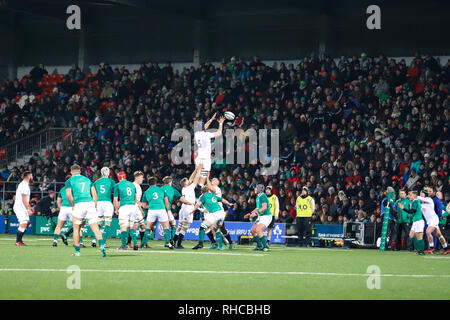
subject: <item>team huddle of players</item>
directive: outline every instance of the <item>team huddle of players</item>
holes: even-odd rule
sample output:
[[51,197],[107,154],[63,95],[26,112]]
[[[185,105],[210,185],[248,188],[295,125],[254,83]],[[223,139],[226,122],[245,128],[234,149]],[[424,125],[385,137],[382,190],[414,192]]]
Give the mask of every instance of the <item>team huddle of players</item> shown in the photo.
[[[138,228],[141,240],[140,248],[149,248],[148,240],[154,238],[157,220],[162,226],[165,244],[170,249],[178,248],[183,249],[182,243],[186,232],[192,223],[194,213],[199,209],[203,214],[203,221],[200,226],[198,243],[193,249],[202,249],[205,235],[211,240],[211,249],[224,250],[223,243],[228,244],[231,250],[233,242],[223,223],[226,215],[222,202],[229,206],[233,204],[222,198],[220,182],[217,178],[209,179],[211,167],[211,139],[221,137],[224,117],[219,118],[219,129],[213,133],[206,130],[215,119],[215,115],[203,125],[202,129],[196,132],[194,138],[198,150],[195,162],[195,169],[190,177],[181,179],[181,195],[172,185],[172,178],[168,176],[162,179],[163,186],[158,185],[159,181],[154,177],[149,178],[149,187],[143,195],[141,186],[144,176],[141,171],[134,172],[134,182],[127,181],[125,172],[118,172],[116,184],[110,177],[110,169],[103,166],[93,183],[89,178],[82,175],[80,166],[76,164],[71,166],[71,175],[67,177],[65,185],[59,192],[57,202],[59,210],[58,221],[54,234],[53,246],[57,246],[59,236],[67,246],[67,235],[73,233],[75,256],[79,256],[82,246],[82,228],[87,221],[95,237],[91,246],[99,246],[102,257],[106,256],[106,242],[114,211],[118,217],[122,246],[117,250],[125,250],[131,245],[134,250],[138,250],[137,238]],[[255,189],[257,206],[253,211],[245,216],[254,222],[251,232],[257,243],[256,250],[269,251],[267,239],[264,235],[264,230],[271,227],[272,217],[264,185],[258,184]],[[24,229],[29,225],[28,210],[26,204],[29,197],[30,178],[25,183],[29,190],[24,192],[23,205],[25,206],[23,215]],[[178,227],[171,211],[172,203],[176,197],[182,204],[179,214],[179,222]],[[61,230],[67,220],[72,220],[73,228],[65,234],[61,234]],[[23,231],[17,241],[15,245],[24,245],[22,241]],[[201,195],[197,200],[196,195],[197,185],[201,190]]]

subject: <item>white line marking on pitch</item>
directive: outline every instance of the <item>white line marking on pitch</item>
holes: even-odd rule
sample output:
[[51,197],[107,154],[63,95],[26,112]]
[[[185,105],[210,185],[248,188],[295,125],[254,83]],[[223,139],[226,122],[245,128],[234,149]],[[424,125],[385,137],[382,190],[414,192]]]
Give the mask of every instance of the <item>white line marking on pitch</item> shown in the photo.
[[430,259],[450,259],[450,256],[444,257],[436,257],[430,256],[426,256],[423,258]]
[[[330,276],[351,276],[366,277],[373,276],[373,274],[340,273],[331,273],[309,272],[284,272],[262,271],[229,271],[207,270],[108,270],[87,269],[79,271],[84,272],[114,273],[186,273],[209,274],[233,274],[266,275],[307,275]],[[401,277],[424,278],[450,278],[450,275],[435,275],[427,274],[421,275],[399,274],[379,274],[383,277]],[[23,271],[46,272],[67,272],[67,269],[35,269],[13,268],[3,268],[5,269],[0,269],[0,271]]]
[[214,255],[220,255],[241,256],[256,256],[261,257],[266,255],[264,254],[244,254],[240,253],[214,252],[188,252],[169,250],[171,251],[156,251],[158,250],[150,251],[130,251],[126,250],[128,251],[109,251],[107,252],[128,253],[168,253],[173,254],[171,253],[182,254],[193,254]]

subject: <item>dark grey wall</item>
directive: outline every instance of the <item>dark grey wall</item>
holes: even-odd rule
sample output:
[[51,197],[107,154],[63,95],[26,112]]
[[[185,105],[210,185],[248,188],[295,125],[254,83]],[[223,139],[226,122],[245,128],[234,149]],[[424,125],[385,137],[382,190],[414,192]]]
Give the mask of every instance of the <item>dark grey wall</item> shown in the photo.
[[[366,9],[373,1],[340,0],[338,6],[323,8],[310,7],[305,9],[302,2],[282,0],[268,4],[260,1],[236,2],[213,2],[207,9],[202,38],[202,56],[214,61],[236,56],[248,59],[256,54],[265,59],[296,59],[318,51],[321,37],[327,39],[326,51],[334,56],[365,53],[374,56],[382,52],[390,56],[411,56],[417,50],[437,55],[450,54],[450,21],[447,17],[450,7],[450,1],[431,0],[412,4],[405,1],[379,1],[382,11],[382,30],[370,31],[366,29]],[[130,9],[122,11],[82,11],[82,25],[86,29],[86,64],[95,64],[103,60],[113,64],[117,63],[132,64],[147,60],[182,62],[192,61],[196,26],[195,18],[189,16],[162,14],[158,12]],[[21,13],[14,33],[0,22],[0,35],[9,44],[12,35],[15,41],[11,48],[15,47],[14,54],[16,65],[34,65],[41,62],[47,65],[67,65],[78,61],[78,44],[80,31],[67,31],[64,19],[33,16]],[[11,55],[0,50],[0,72],[4,72],[5,65],[12,65],[5,55]],[[321,19],[326,13],[328,20]]]

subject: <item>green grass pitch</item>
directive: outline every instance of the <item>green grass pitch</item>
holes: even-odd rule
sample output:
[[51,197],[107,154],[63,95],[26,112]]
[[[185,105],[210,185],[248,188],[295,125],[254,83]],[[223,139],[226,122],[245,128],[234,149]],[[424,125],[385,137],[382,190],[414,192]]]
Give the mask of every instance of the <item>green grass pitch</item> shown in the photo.
[[[109,239],[107,257],[102,258],[98,249],[90,247],[91,238],[85,238],[86,249],[82,249],[82,257],[74,257],[71,238],[67,247],[59,240],[58,247],[51,247],[52,239],[46,236],[23,236],[27,247],[14,247],[15,235],[0,235],[0,299],[160,299],[164,300],[205,299],[219,300],[236,299],[439,299],[447,299],[450,295],[450,256],[434,255],[418,256],[412,252],[398,252],[356,249],[297,248],[273,245],[270,253],[252,251],[253,246],[241,245],[230,251],[208,250],[209,242],[201,251],[191,250],[196,242],[184,241],[185,250],[171,250],[163,247],[163,242],[155,240],[149,242],[151,249],[121,252],[115,251],[120,243],[118,239]],[[80,267],[80,289],[67,289],[67,280],[72,275],[66,272],[71,264]],[[368,269],[372,265],[378,266],[381,272],[380,289],[368,289]]]

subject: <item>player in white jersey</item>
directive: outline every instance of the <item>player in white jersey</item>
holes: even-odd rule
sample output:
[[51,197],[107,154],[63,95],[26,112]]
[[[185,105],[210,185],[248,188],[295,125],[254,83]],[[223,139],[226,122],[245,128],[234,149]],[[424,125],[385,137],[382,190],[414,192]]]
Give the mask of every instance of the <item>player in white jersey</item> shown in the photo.
[[427,225],[426,233],[429,245],[429,249],[424,252],[427,253],[435,253],[433,233],[434,233],[441,243],[445,252],[447,248],[447,243],[439,228],[439,218],[434,209],[434,201],[429,195],[432,191],[429,187],[425,187],[423,191],[421,191],[420,196],[416,198],[420,201],[422,209],[422,213],[425,218]]
[[195,132],[194,136],[194,140],[196,144],[197,148],[197,155],[195,159],[196,170],[201,163],[203,167],[201,173],[200,186],[204,185],[208,173],[211,169],[211,139],[216,138],[222,135],[223,122],[225,121],[225,117],[221,117],[218,121],[219,123],[219,127],[217,131],[213,133],[206,131],[216,116],[216,112],[213,117],[208,121],[204,125],[201,131]]
[[27,171],[23,175],[23,180],[18,186],[16,191],[14,204],[13,206],[13,210],[16,215],[17,219],[19,223],[19,227],[17,232],[15,246],[26,246],[26,244],[22,242],[22,238],[27,228],[30,224],[29,214],[34,213],[29,203],[30,201],[30,193],[31,195],[30,185],[33,181],[33,176],[31,172]]
[[[135,223],[133,229],[136,230],[139,225],[139,231],[141,242],[141,248],[143,248],[142,243],[145,232],[145,221],[144,217],[145,215],[143,211],[141,201],[143,192],[142,191],[141,185],[144,179],[144,173],[141,171],[135,171],[134,174],[134,180],[133,184],[136,189],[136,205],[138,209],[136,212],[136,216]],[[131,242],[131,237],[129,234],[127,246],[132,247]]]
[[180,181],[182,188],[181,194],[184,199],[189,202],[189,204],[183,203],[180,210],[179,215],[179,222],[178,227],[173,240],[177,243],[175,247],[177,249],[184,249],[182,242],[185,234],[188,229],[193,221],[193,217],[190,213],[194,207],[196,199],[195,193],[195,189],[199,181],[200,177],[200,172],[202,168],[202,164],[200,164],[198,168],[196,168],[189,178],[184,178]]
[[[216,231],[220,229],[224,237],[224,242],[229,245],[229,249],[232,250],[233,242],[230,235],[225,227],[225,221],[216,229],[211,228],[207,230],[206,234],[209,238],[211,242],[211,245],[209,249],[215,249],[219,247],[215,239],[215,235]],[[218,204],[223,208],[223,202],[228,206],[232,206],[232,204],[222,197],[222,191],[219,187],[220,183],[219,179],[215,178],[214,177],[211,181],[208,174],[207,185],[210,191],[217,197],[221,198],[223,200]],[[228,213],[226,210],[226,214]]]

